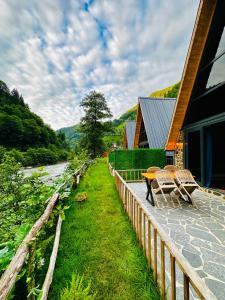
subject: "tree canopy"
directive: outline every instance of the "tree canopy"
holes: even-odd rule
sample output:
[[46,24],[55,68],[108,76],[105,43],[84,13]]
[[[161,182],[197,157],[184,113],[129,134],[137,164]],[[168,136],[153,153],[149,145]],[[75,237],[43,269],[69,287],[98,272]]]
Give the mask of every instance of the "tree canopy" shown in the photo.
[[91,91],[81,102],[80,106],[84,109],[85,115],[81,120],[81,125],[80,127],[83,134],[81,140],[81,144],[83,148],[87,149],[87,150],[91,157],[95,157],[102,154],[104,147],[103,137],[105,133],[107,133],[110,129],[110,122],[103,122],[104,120],[113,117],[108,106],[105,98],[103,94],[95,91]]
[[59,148],[63,148],[67,147],[65,140],[64,134],[57,135],[48,125],[44,124],[43,120],[38,116],[30,111],[28,105],[26,105],[22,96],[17,89],[14,88],[11,92],[7,86],[3,81],[0,81],[0,145],[1,145],[7,148],[16,148],[24,151],[31,147],[46,147],[50,145],[53,145]]

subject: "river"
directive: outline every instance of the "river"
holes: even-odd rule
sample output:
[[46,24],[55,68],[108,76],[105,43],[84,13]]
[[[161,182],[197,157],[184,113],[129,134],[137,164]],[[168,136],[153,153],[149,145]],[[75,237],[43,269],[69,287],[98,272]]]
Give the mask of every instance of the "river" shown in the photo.
[[[58,178],[64,171],[68,165],[68,162],[63,162],[65,163],[59,163],[57,164],[44,166],[44,171],[48,173],[49,174],[43,177],[42,176],[42,181],[46,183],[50,184]],[[23,171],[25,175],[30,176],[33,172],[38,171],[38,167],[33,167],[35,168],[24,168]]]

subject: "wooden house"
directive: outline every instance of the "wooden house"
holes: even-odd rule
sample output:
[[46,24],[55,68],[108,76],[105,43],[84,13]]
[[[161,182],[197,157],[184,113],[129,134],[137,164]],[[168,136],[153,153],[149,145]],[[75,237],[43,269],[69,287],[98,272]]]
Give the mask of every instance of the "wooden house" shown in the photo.
[[164,148],[165,146],[172,117],[175,105],[176,99],[172,98],[139,98],[138,103],[135,132],[134,143],[134,148],[152,148],[150,149],[159,148]]
[[225,0],[201,0],[198,11],[182,77],[181,85],[169,132],[166,147],[166,151],[174,151],[175,155],[175,159],[174,163],[179,167],[189,168],[203,186],[225,188],[225,81]]

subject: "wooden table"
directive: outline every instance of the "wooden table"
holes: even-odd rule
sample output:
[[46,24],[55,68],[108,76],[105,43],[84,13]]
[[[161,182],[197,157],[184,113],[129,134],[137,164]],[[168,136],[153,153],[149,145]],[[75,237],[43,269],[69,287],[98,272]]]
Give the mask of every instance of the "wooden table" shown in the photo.
[[[154,200],[152,192],[151,184],[154,179],[156,178],[155,173],[150,172],[148,173],[142,173],[142,175],[145,179],[146,182],[147,190],[146,200],[149,201],[152,206],[155,206]],[[149,194],[150,196],[151,199],[149,199]]]
[[[147,189],[146,201],[147,199],[153,207],[155,205],[153,196],[152,191],[151,184],[154,179],[156,179],[155,172],[154,173],[150,172],[148,173],[142,173],[142,176],[145,178]],[[174,180],[176,178],[175,173],[171,172],[171,176],[173,177]],[[149,201],[149,194],[151,198]],[[194,178],[196,177],[194,176],[193,176]]]
[[[153,207],[155,205],[153,196],[152,191],[151,184],[154,179],[156,179],[155,172],[153,173],[154,172],[151,172],[147,173],[142,173],[142,176],[145,178],[147,189],[146,201],[147,199]],[[171,172],[172,177],[175,178],[175,174]],[[150,196],[151,199],[149,199],[149,194]]]

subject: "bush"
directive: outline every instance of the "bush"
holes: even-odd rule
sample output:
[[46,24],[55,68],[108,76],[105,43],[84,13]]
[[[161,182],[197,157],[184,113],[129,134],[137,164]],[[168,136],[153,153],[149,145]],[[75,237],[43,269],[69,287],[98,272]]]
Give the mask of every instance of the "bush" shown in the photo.
[[60,161],[65,161],[67,160],[68,152],[67,150],[56,148],[58,147],[52,147],[51,149],[45,148],[30,148],[25,152],[15,149],[8,150],[0,145],[0,164],[5,154],[6,153],[16,161],[20,163],[21,163],[22,166],[28,166],[43,165],[52,164],[56,163]]
[[158,166],[162,169],[165,165],[165,159],[166,161],[165,153],[164,149],[134,149],[132,150],[116,150],[110,153],[109,157],[109,161],[115,169],[119,170],[134,169],[146,169],[151,166]]
[[94,300],[96,296],[96,294],[91,293],[91,286],[90,282],[85,286],[84,282],[84,278],[78,274],[73,274],[72,277],[72,279],[70,284],[71,285],[66,288],[63,289],[60,295],[60,300]]
[[8,156],[14,158],[15,160],[16,161],[22,164],[23,166],[24,162],[25,157],[24,159],[24,153],[18,150],[14,149],[13,149],[7,152],[7,154]]
[[5,148],[2,146],[0,146],[0,164],[3,159],[4,155],[6,152],[6,148]]

